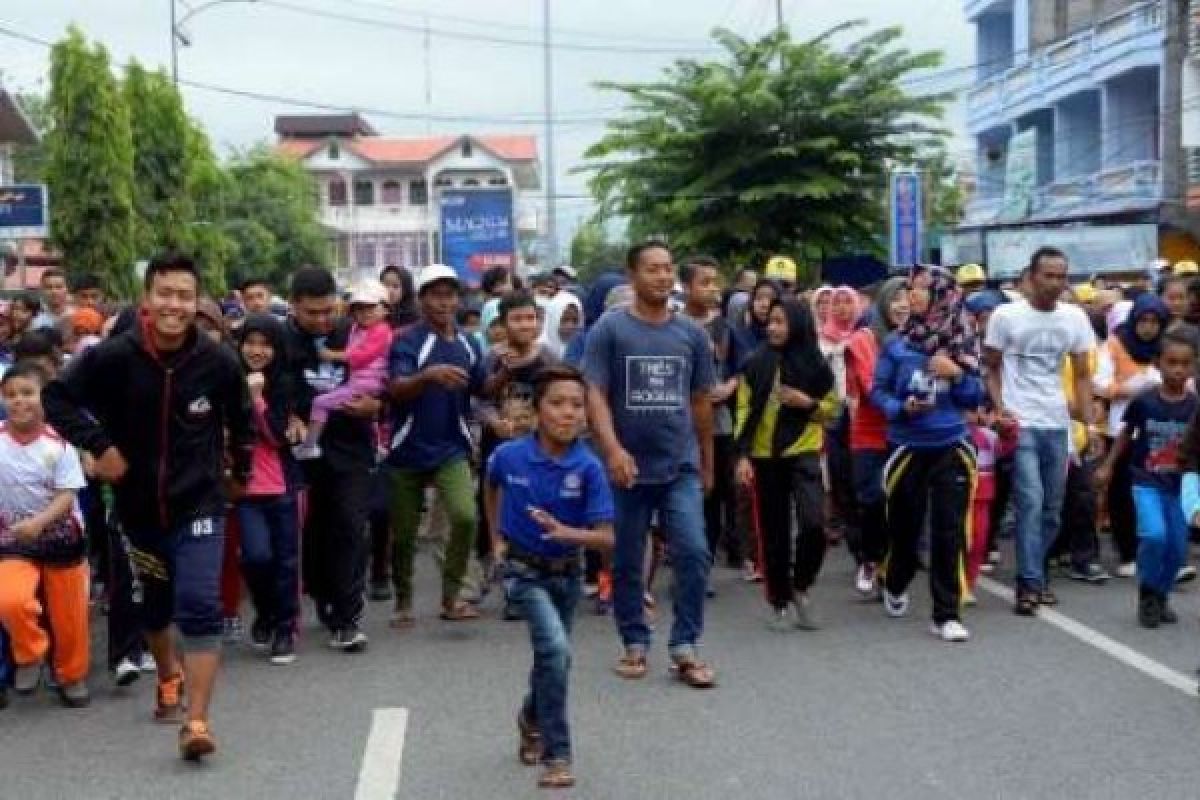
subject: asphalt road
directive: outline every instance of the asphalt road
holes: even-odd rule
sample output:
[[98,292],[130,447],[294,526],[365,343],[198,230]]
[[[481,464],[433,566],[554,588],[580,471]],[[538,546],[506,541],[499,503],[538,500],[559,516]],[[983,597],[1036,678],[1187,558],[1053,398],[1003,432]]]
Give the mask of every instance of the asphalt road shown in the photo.
[[[1147,675],[1049,624],[1015,617],[1004,602],[984,592],[966,619],[974,638],[966,645],[941,644],[928,634],[928,589],[918,584],[911,616],[897,621],[852,595],[850,560],[833,550],[814,597],[824,628],[820,632],[779,634],[765,630],[762,594],[722,567],[715,572],[718,597],[710,603],[705,654],[718,669],[721,686],[707,693],[686,689],[666,677],[665,642],[657,643],[646,681],[626,684],[610,672],[618,647],[611,619],[580,614],[572,684],[572,715],[578,787],[553,794],[534,789],[536,773],[516,763],[513,719],[529,663],[526,630],[521,622],[442,623],[435,618],[436,588],[427,569],[422,576],[423,617],[415,630],[400,635],[386,628],[386,606],[371,609],[369,653],[352,656],[327,651],[319,631],[308,629],[296,664],[272,668],[244,646],[230,649],[213,714],[220,754],[200,767],[176,759],[173,729],[150,723],[151,681],[116,691],[103,673],[93,675],[94,704],[83,712],[61,709],[51,697],[18,698],[0,716],[0,799],[353,798],[374,708],[406,708],[409,714],[397,797],[415,800],[549,797],[606,800],[652,798],[792,800],[796,798],[1176,798],[1200,796],[1200,700]],[[1135,626],[1133,583],[1115,580],[1103,588],[1058,582],[1062,613],[1188,677],[1200,660],[1200,593],[1187,589],[1175,595],[1181,625],[1147,632]]]

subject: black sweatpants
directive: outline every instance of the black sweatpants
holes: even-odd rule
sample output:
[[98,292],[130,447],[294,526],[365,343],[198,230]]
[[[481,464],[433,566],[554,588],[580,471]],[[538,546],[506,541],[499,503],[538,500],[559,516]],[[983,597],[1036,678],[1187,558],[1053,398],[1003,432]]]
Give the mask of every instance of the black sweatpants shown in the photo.
[[1093,486],[1094,463],[1083,459],[1082,463],[1070,463],[1067,476],[1062,518],[1059,534],[1049,553],[1051,557],[1069,554],[1072,566],[1081,570],[1098,559],[1098,543],[1096,527],[1096,491]]
[[735,491],[733,476],[733,435],[716,435],[714,439],[714,488],[706,495],[704,503],[706,534],[709,551],[715,563],[718,545],[724,543],[729,563],[734,563],[741,559],[741,547],[736,534]]
[[[793,600],[796,591],[805,592],[814,583],[822,565],[826,548],[824,525],[824,497],[819,455],[815,453],[786,458],[753,459],[757,505],[761,539],[760,545],[763,563],[759,565],[765,579],[768,602],[776,609],[783,609]],[[791,533],[793,507],[797,523],[794,553]]]
[[[1127,447],[1125,454],[1118,458],[1113,467],[1111,480],[1108,487],[1107,501],[1113,541],[1118,553],[1120,564],[1136,562],[1137,544],[1136,516],[1132,492],[1132,478],[1130,468],[1130,449]],[[1110,449],[1114,440],[1109,439]]]
[[933,621],[938,624],[958,618],[965,577],[966,538],[976,479],[976,463],[974,451],[968,443],[961,441],[953,445],[933,449],[897,448],[884,470],[890,543],[884,585],[890,594],[898,595],[906,591],[917,570],[917,550],[922,528],[928,512],[930,524],[930,588],[933,601]]
[[305,463],[308,485],[307,512],[303,533],[302,570],[305,589],[316,603],[320,620],[332,631],[359,626],[363,617],[367,558],[366,521],[372,474],[367,466],[347,465],[334,470],[324,458]]

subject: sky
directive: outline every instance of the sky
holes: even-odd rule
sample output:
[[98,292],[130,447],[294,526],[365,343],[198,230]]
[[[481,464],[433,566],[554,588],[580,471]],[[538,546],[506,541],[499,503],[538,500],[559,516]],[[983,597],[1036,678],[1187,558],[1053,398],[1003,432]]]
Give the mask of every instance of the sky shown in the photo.
[[[183,81],[347,109],[361,109],[381,133],[400,136],[433,133],[532,133],[541,138],[544,103],[541,0],[225,0],[204,8],[182,26],[192,45],[179,48],[179,73]],[[603,134],[604,124],[620,107],[620,97],[595,89],[596,80],[641,81],[654,80],[675,58],[713,55],[710,32],[720,25],[748,38],[764,34],[775,25],[776,0],[552,0],[554,102],[559,238],[564,243],[590,210],[585,176],[575,173],[586,148]],[[784,20],[796,38],[812,36],[849,19],[865,19],[868,29],[901,24],[906,47],[944,51],[944,67],[919,85],[922,90],[964,88],[970,81],[975,37],[963,14],[963,0],[783,0]],[[118,65],[135,58],[146,65],[170,67],[169,0],[5,0],[0,6],[0,27],[53,41],[73,22],[107,46]],[[182,87],[188,111],[204,125],[220,153],[273,138],[273,118],[280,113],[323,113],[284,101],[244,97],[191,86]],[[49,66],[47,49],[0,34],[0,70],[8,90],[43,87]],[[958,103],[947,113],[947,126],[962,136],[962,113]],[[184,0],[176,0],[180,17],[188,12]],[[208,5],[202,0],[192,0],[191,9]],[[426,58],[425,27],[430,31]]]

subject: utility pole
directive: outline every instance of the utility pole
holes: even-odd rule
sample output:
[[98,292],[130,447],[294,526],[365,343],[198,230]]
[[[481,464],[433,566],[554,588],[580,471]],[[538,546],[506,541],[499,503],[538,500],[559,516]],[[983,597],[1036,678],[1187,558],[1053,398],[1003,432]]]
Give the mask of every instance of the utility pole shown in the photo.
[[431,33],[429,15],[424,16],[424,34],[423,38],[425,81],[425,102],[427,114],[426,129],[427,134],[432,134],[432,76],[431,53]]
[[543,0],[544,12],[544,59],[545,153],[546,174],[545,178],[547,226],[546,231],[546,264],[542,266],[548,269],[557,266],[558,253],[556,207],[556,189],[553,102],[553,83],[551,37],[551,0]]
[[776,0],[776,13],[777,23],[776,27],[778,31],[783,31],[785,26],[784,17],[783,0]]
[[171,68],[172,80],[174,84],[178,85],[178,32],[176,12],[176,0],[168,0],[169,10],[170,35],[171,53]]

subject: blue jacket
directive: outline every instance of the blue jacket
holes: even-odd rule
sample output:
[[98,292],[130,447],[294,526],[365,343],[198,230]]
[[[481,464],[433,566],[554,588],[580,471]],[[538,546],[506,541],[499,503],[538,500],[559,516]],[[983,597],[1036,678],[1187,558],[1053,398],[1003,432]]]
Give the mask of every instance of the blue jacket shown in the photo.
[[[977,409],[983,401],[982,383],[977,373],[968,371],[957,383],[936,380],[925,370],[930,357],[910,347],[907,340],[894,333],[888,338],[877,362],[870,401],[883,412],[888,421],[888,439],[892,444],[920,449],[933,449],[948,446],[968,436],[968,428],[964,412]],[[904,408],[908,396],[925,394],[935,392],[935,407],[930,411],[911,416]]]

